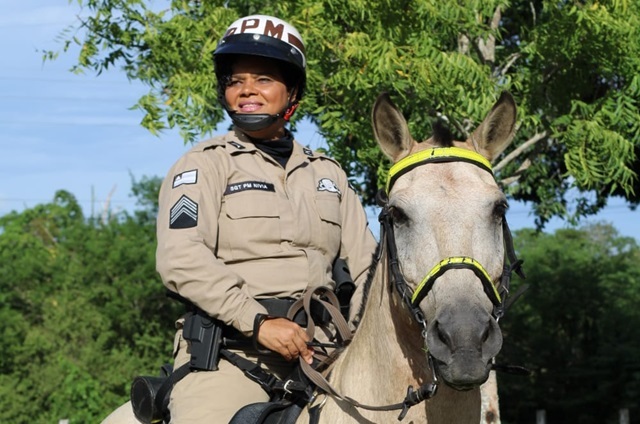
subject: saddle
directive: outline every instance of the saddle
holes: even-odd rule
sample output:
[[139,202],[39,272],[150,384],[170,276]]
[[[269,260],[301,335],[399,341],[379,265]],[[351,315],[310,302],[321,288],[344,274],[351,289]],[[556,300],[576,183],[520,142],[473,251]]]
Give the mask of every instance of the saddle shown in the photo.
[[306,387],[303,391],[289,394],[285,397],[275,398],[268,402],[260,402],[247,405],[240,409],[232,418],[229,424],[295,424],[300,414],[311,398],[315,387],[305,376],[300,367],[296,368],[288,380],[300,383],[300,387]]
[[287,401],[280,401],[278,402],[267,402],[250,404],[244,407],[234,415],[229,424],[295,424],[303,408],[295,403]]

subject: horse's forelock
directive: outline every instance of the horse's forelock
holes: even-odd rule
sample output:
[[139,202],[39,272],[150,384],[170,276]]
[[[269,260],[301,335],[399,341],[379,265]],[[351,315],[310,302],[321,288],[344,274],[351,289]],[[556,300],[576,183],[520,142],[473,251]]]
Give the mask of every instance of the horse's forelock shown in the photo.
[[441,147],[452,147],[453,145],[454,138],[450,130],[446,124],[442,120],[438,120],[432,125],[433,133],[432,142]]

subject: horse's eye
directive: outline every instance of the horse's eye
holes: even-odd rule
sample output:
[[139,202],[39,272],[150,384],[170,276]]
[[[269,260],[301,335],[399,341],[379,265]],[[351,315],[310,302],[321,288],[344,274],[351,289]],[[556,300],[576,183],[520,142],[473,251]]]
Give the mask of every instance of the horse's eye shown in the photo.
[[398,207],[394,206],[393,205],[390,209],[390,214],[393,221],[395,225],[403,225],[407,223],[409,219],[402,209]]
[[505,201],[499,201],[494,205],[494,209],[493,213],[496,218],[503,218],[505,215],[508,209],[508,203]]

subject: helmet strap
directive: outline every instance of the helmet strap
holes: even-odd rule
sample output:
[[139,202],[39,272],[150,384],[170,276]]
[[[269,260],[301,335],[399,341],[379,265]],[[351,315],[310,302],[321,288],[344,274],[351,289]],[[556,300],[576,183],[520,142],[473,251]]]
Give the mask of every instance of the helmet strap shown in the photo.
[[299,103],[295,102],[297,103],[292,104],[285,110],[284,114],[283,119],[288,122],[298,107],[299,105]]

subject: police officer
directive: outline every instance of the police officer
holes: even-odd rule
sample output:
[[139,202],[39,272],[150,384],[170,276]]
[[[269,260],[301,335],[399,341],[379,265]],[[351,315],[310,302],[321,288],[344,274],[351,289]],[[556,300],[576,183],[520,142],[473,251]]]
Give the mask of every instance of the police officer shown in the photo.
[[[169,172],[161,187],[157,231],[157,269],[166,287],[186,299],[211,316],[277,354],[263,354],[248,348],[235,352],[255,362],[281,378],[288,376],[299,356],[311,364],[313,349],[306,344],[310,341],[303,328],[289,319],[273,317],[261,301],[265,299],[297,299],[307,290],[319,286],[333,287],[332,265],[337,256],[346,259],[357,288],[352,303],[352,312],[359,307],[362,287],[376,243],[368,227],[365,213],[357,195],[349,186],[346,175],[335,161],[298,143],[286,126],[304,93],[306,77],[305,47],[299,32],[287,22],[271,16],[255,15],[239,19],[228,28],[214,54],[220,102],[235,125],[229,133],[200,143],[179,159]],[[173,424],[227,423],[238,409],[250,403],[268,401],[269,395],[231,363],[222,359],[216,371],[190,373],[176,384],[171,393],[170,410]],[[190,348],[182,333],[182,320],[178,320],[175,346],[175,369],[189,361]],[[256,316],[268,318],[256,322]]]

